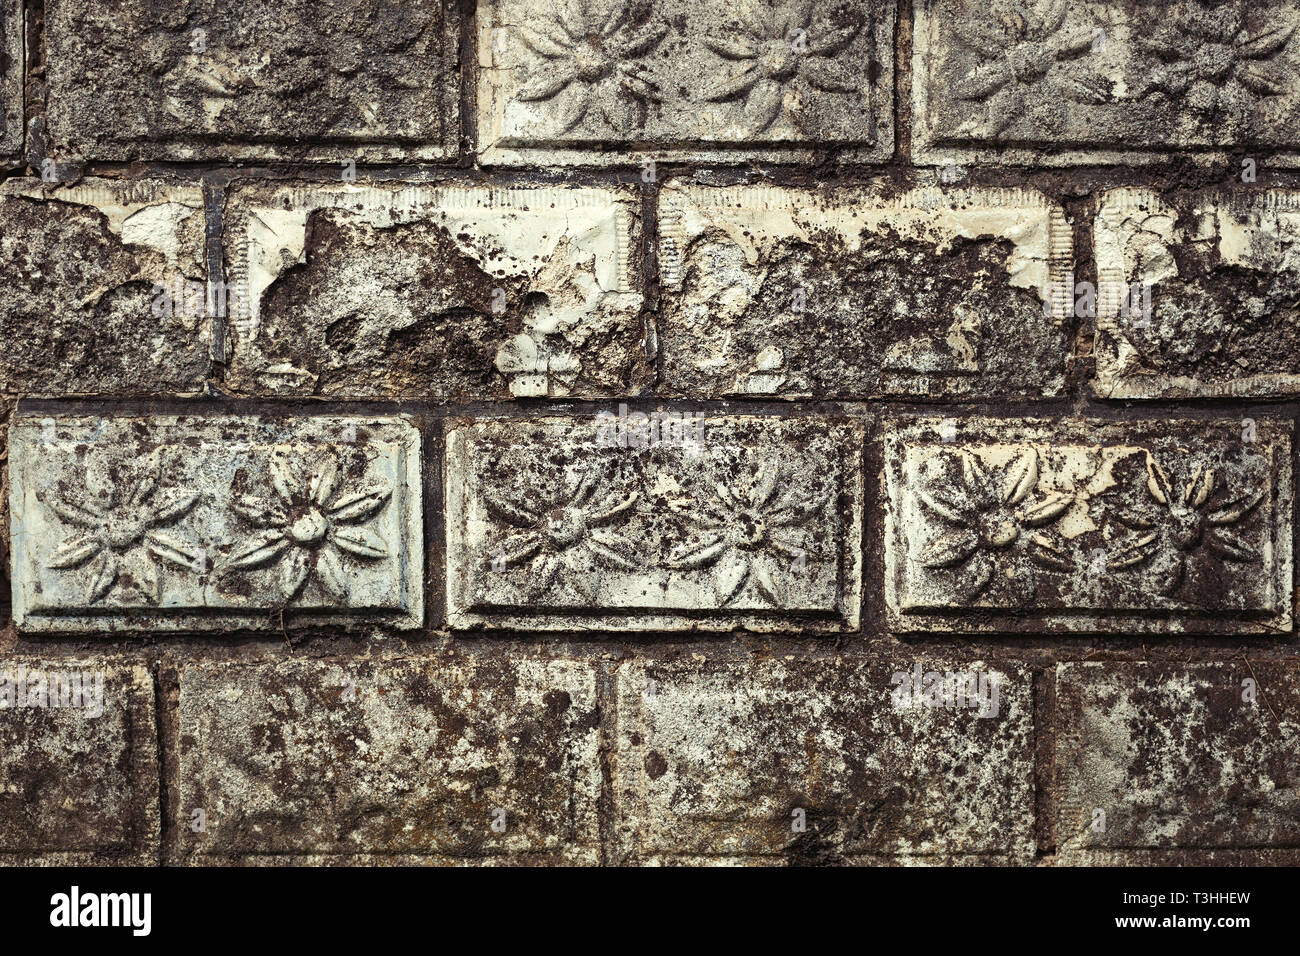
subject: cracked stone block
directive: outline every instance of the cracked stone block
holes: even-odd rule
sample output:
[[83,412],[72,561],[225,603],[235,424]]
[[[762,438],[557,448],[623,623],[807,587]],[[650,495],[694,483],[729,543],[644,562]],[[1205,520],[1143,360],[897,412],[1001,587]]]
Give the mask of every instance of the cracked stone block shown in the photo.
[[354,162],[436,160],[456,155],[459,140],[457,6],[434,0],[328,0],[121,0],[110,7],[83,0],[47,0],[45,7],[48,95],[47,118],[51,153],[63,160],[296,160]]
[[893,631],[1081,632],[1271,634],[1290,632],[1292,621],[1292,426],[1286,421],[1193,419],[1113,422],[973,419],[899,419],[886,427],[884,477],[888,495],[884,533],[885,586],[888,624]]
[[870,0],[814,4],[798,0],[745,0],[725,5],[698,4],[685,0],[486,0],[478,6],[478,149],[481,163],[507,165],[644,163],[644,177],[653,182],[655,161],[813,161],[830,149],[847,161],[878,161],[892,156],[894,4]]
[[921,188],[900,193],[862,188],[813,189],[752,186],[718,188],[674,183],[662,189],[660,203],[662,316],[657,329],[667,390],[686,396],[769,395],[785,398],[857,398],[889,395],[933,397],[1060,394],[1070,345],[1062,325],[1071,310],[1072,236],[1061,208],[1034,190]]
[[1126,188],[1103,195],[1094,226],[1095,257],[1098,271],[1096,392],[1104,398],[1183,398],[1293,395],[1300,392],[1300,192],[1279,190],[1242,193],[1211,193],[1165,198],[1148,189]]
[[729,416],[674,412],[630,412],[623,406],[587,417],[475,422],[449,426],[446,456],[447,599],[452,628],[509,627],[530,630],[712,630],[737,628],[814,632],[857,630],[861,589],[862,455],[865,427],[862,421]]
[[[596,808],[601,782],[594,667],[576,661],[505,658],[475,661],[441,657],[421,660],[294,661],[257,665],[226,663],[189,666],[180,672],[179,821],[183,854],[196,861],[293,853],[409,855],[525,859],[541,853],[591,864],[599,859]],[[200,831],[190,825],[198,813],[204,824]]]
[[23,0],[0,0],[0,158],[13,157],[20,153],[23,145],[23,85],[24,65]]
[[1185,665],[1085,662],[1058,665],[1056,719],[1058,726],[1055,769],[1060,798],[1058,831],[1063,855],[1084,857],[1130,850],[1294,848],[1300,841],[1300,721],[1295,717],[1300,696],[1300,672],[1293,662],[1237,661]]
[[145,667],[129,663],[9,657],[0,662],[0,863],[75,865],[90,863],[156,864],[159,842],[159,776],[153,679]]
[[913,60],[914,157],[922,163],[1006,162],[1050,165],[1141,162],[1163,159],[1171,149],[1208,151],[1210,161],[1221,161],[1232,148],[1251,145],[1266,153],[1280,152],[1270,163],[1300,164],[1300,39],[1295,30],[1300,17],[1292,0],[1175,0],[1169,3],[1140,0],[1039,0],[919,0],[915,5]]
[[779,857],[796,864],[827,863],[876,854],[924,860],[990,856],[1025,861],[1033,858],[1033,778],[1032,675],[1028,668],[1004,664],[919,662],[870,663],[839,658],[819,660],[707,661],[700,659],[625,665],[618,674],[616,805],[621,853],[634,861],[684,857]]
[[184,416],[112,417],[17,415],[9,430],[9,452],[14,620],[18,628],[35,631],[198,630],[284,627],[285,621],[311,624],[379,621],[408,629],[421,624],[423,564],[419,432],[400,417],[283,417]]
[[125,182],[89,178],[72,187],[46,186],[33,179],[16,179],[0,184],[0,284],[6,291],[6,307],[0,311],[0,391],[30,395],[195,393],[201,391],[209,371],[210,321],[203,291],[207,276],[204,260],[205,217],[201,189],[145,180]]
[[651,383],[641,316],[640,201],[634,189],[556,187],[316,186],[250,186],[234,191],[227,229],[228,271],[238,298],[247,304],[232,331],[235,344],[227,385],[255,394],[462,399],[626,395]]

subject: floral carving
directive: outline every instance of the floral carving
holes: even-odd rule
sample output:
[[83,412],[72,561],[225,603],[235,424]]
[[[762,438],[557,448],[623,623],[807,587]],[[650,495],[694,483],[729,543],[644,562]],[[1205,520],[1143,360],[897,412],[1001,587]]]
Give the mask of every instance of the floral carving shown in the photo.
[[339,487],[342,481],[338,460],[324,452],[307,482],[300,480],[299,473],[280,453],[270,455],[269,467],[275,498],[241,494],[229,503],[234,511],[254,527],[262,530],[236,548],[225,565],[230,569],[251,569],[278,563],[280,589],[286,604],[296,598],[313,575],[325,593],[338,602],[346,601],[350,588],[345,560],[375,561],[389,556],[387,543],[372,529],[364,526],[388,505],[392,488],[379,482],[351,490]]
[[706,37],[702,40],[710,50],[739,67],[704,91],[704,98],[711,101],[745,100],[754,133],[766,132],[776,124],[785,107],[787,90],[792,88],[799,94],[797,103],[807,100],[806,87],[829,93],[857,93],[863,88],[863,77],[833,59],[846,50],[864,25],[860,13],[841,9],[835,17],[813,18],[813,0],[793,0],[774,10],[762,7],[753,0],[741,0],[736,7],[742,31],[728,37]]
[[46,506],[64,522],[79,530],[59,543],[47,563],[48,568],[68,570],[86,566],[86,601],[93,604],[105,598],[117,584],[134,589],[153,605],[161,601],[160,561],[192,571],[202,566],[202,555],[187,543],[163,531],[190,511],[200,496],[195,492],[179,488],[163,488],[162,449],[155,449],[132,480],[113,487],[106,502],[88,493],[73,501],[56,489],[43,499]]
[[1237,495],[1211,508],[1210,499],[1219,481],[1216,470],[1206,467],[1174,466],[1178,481],[1148,452],[1145,459],[1148,476],[1145,486],[1150,499],[1137,507],[1115,509],[1112,514],[1118,522],[1136,533],[1107,555],[1107,568],[1112,571],[1141,566],[1152,567],[1161,592],[1167,596],[1175,594],[1186,579],[1188,560],[1204,548],[1226,562],[1258,563],[1261,557],[1257,549],[1239,537],[1232,529],[1250,514],[1263,498],[1264,492]]
[[524,102],[549,100],[568,90],[568,100],[559,116],[560,134],[568,133],[589,118],[599,118],[610,130],[623,131],[637,126],[636,101],[658,101],[661,97],[649,77],[648,68],[633,61],[653,49],[667,32],[667,24],[651,22],[634,16],[630,8],[617,5],[602,12],[595,0],[559,0],[549,19],[534,26],[517,24],[514,29],[527,48],[539,57],[514,97]]
[[715,484],[716,505],[711,499],[700,502],[680,513],[698,529],[695,537],[670,555],[667,562],[670,567],[685,569],[713,568],[718,604],[726,605],[738,597],[748,580],[752,580],[759,594],[774,606],[782,606],[785,602],[782,567],[799,567],[807,560],[805,551],[782,535],[784,530],[804,525],[817,513],[820,502],[810,501],[794,502],[776,492],[781,476],[780,467],[772,462],[762,468],[747,491],[736,485]]
[[1162,93],[1224,135],[1239,136],[1251,130],[1257,99],[1282,94],[1294,80],[1294,71],[1272,59],[1284,49],[1295,27],[1271,22],[1254,31],[1245,27],[1246,4],[1205,1],[1160,9],[1160,21],[1142,33],[1138,41],[1161,61],[1134,88],[1138,98]]
[[511,394],[517,397],[561,397],[568,394],[581,369],[581,362],[566,349],[549,344],[544,337],[539,338],[526,333],[519,333],[502,345],[496,354],[495,366],[507,379]]
[[1066,0],[1043,0],[1027,3],[1008,0],[990,0],[987,11],[966,11],[955,16],[952,26],[959,40],[976,54],[978,61],[957,79],[951,92],[957,99],[984,103],[988,110],[988,135],[998,136],[1026,113],[1026,92],[1033,85],[1032,96],[1046,100],[1061,96],[1080,103],[1098,104],[1106,101],[1110,94],[1110,82],[1071,61],[1092,49],[1096,37],[1093,30],[1085,28],[1064,28],[1067,10]]
[[[956,482],[936,481],[915,491],[922,506],[950,527],[921,550],[916,560],[925,568],[958,570],[958,588],[967,600],[977,599],[993,582],[995,557],[1022,539],[1023,530],[1044,527],[1058,518],[1076,501],[1073,495],[1056,491],[1031,500],[1039,481],[1038,453],[1030,450],[990,473],[975,454],[960,452],[960,469],[950,468],[946,473]],[[1072,569],[1070,556],[1051,535],[1032,531],[1023,543],[1028,558],[1046,569],[1064,571]]]
[[628,570],[639,566],[630,556],[632,548],[621,536],[605,527],[626,516],[636,503],[640,495],[603,490],[596,471],[592,468],[573,480],[567,477],[550,490],[533,490],[508,496],[489,488],[482,497],[489,514],[515,529],[488,550],[486,561],[499,571],[529,562],[528,592],[531,598],[546,592],[564,570],[579,587],[590,585],[591,577],[584,572],[583,562],[593,560],[598,564]]

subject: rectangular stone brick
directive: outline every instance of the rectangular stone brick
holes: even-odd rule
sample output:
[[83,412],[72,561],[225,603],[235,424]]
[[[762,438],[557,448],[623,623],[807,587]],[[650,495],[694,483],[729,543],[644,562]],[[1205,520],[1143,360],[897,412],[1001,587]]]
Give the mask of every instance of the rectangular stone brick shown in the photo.
[[446,441],[448,614],[452,628],[513,627],[524,629],[732,629],[831,631],[857,629],[859,610],[863,423],[847,420],[705,415],[667,420],[623,408],[617,413],[607,410],[587,418],[483,421],[451,427]]
[[[702,661],[626,664],[619,672],[616,789],[621,854],[633,860],[680,856],[781,857],[798,864],[827,863],[870,853],[920,858],[978,855],[1033,859],[1033,779],[1032,674],[1022,666],[854,661],[837,658],[824,660]],[[958,706],[957,686],[967,691],[970,674],[985,703],[983,709]]]
[[810,161],[829,148],[846,160],[882,160],[892,155],[894,4],[875,0],[846,0],[829,4],[759,0],[720,5],[664,0],[628,5],[619,0],[545,2],[541,0],[486,0],[478,6],[478,157],[484,164],[608,164],[642,160],[651,176],[654,162]]
[[1294,35],[1300,15],[1290,0],[1207,2],[1180,0],[1166,3],[1131,0],[1046,0],[1012,10],[1009,5],[981,0],[918,0],[915,9],[913,68],[914,158],[921,162],[1076,164],[1144,162],[1165,159],[1170,149],[1210,152],[1209,161],[1226,162],[1228,149],[1249,144],[1274,155],[1270,163],[1300,164],[1300,135],[1294,120],[1300,101],[1300,39]]
[[262,160],[399,161],[440,159],[457,153],[459,136],[456,4],[419,0],[395,4],[379,0],[354,0],[345,4],[321,4],[303,0],[122,0],[109,6],[83,0],[48,0],[44,6],[48,91],[47,119],[51,153],[66,160]]
[[0,660],[0,862],[11,864],[156,863],[159,844],[159,776],[153,679],[145,666],[119,662],[7,657]]
[[423,621],[420,435],[406,419],[396,417],[17,416],[9,434],[15,624],[27,630],[92,630],[280,628],[287,608],[290,624],[384,621],[398,627],[416,627]]
[[1063,854],[1072,859],[1129,850],[1219,850],[1268,848],[1275,851],[1300,848],[1300,671],[1294,663],[1235,660],[1221,663],[1177,665],[1086,662],[1062,664],[1057,669],[1057,714],[1056,775],[1060,796],[1059,837]]
[[22,151],[24,128],[23,89],[24,59],[23,0],[0,0],[0,158],[17,156]]
[[209,373],[210,324],[203,300],[207,275],[204,260],[205,220],[201,188],[146,180],[124,182],[89,178],[72,187],[49,187],[36,180],[21,179],[0,184],[0,284],[6,291],[6,306],[0,310],[0,390],[27,395],[198,393]]
[[1069,345],[1061,325],[1070,310],[1072,236],[1061,208],[1034,190],[921,188],[901,193],[856,187],[821,189],[750,186],[715,188],[673,183],[663,189],[660,202],[662,317],[657,329],[666,387],[674,393],[706,397],[761,394],[790,398],[817,397],[1055,395],[1062,390]]
[[235,349],[227,382],[238,389],[262,394],[483,399],[487,398],[627,395],[650,381],[641,311],[639,199],[632,188],[371,186],[252,186],[235,190],[229,207],[226,245],[233,288],[246,292],[249,315],[234,324]]
[[[601,786],[594,673],[590,664],[504,657],[476,661],[441,656],[432,660],[294,661],[260,665],[222,663],[185,667],[180,677],[180,775],[178,812],[183,854],[194,862],[282,854],[356,854],[526,858],[539,853],[588,863],[598,859],[597,799]],[[197,833],[190,823],[200,811],[205,826]]]
[[1291,630],[1293,501],[1290,422],[1192,419],[1118,422],[914,419],[889,423],[885,440],[885,584],[888,622],[892,631],[1033,632],[1077,631],[1279,633]]
[[1096,392],[1105,398],[1158,398],[1286,395],[1300,393],[1300,192],[1283,190],[1237,193],[1216,192],[1166,198],[1148,189],[1126,188],[1103,194],[1094,226],[1094,246],[1099,280],[1096,351],[1097,361]]

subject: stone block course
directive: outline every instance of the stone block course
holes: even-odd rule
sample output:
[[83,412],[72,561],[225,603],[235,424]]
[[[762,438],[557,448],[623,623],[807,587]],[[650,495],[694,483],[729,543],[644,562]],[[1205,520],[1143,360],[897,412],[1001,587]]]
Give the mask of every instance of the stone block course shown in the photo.
[[23,0],[5,0],[0,5],[0,161],[15,157],[21,152],[24,137],[23,122],[23,87],[24,63]]

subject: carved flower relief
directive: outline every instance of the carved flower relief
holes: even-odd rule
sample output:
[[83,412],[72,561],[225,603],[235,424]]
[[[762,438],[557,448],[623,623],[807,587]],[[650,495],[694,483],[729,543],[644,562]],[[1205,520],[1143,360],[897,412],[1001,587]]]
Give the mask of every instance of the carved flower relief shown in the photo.
[[538,338],[526,333],[519,333],[501,346],[496,354],[495,366],[506,378],[511,393],[516,397],[564,397],[568,394],[581,369],[581,362],[566,349],[554,347],[543,337]]
[[524,102],[557,100],[559,134],[566,134],[585,122],[597,122],[607,131],[621,132],[640,127],[640,103],[660,100],[659,92],[651,81],[647,67],[634,61],[651,51],[667,32],[667,24],[648,20],[643,14],[621,4],[606,5],[596,0],[557,0],[548,17],[533,25],[516,25],[513,29],[524,44],[536,57],[514,99]]
[[845,52],[863,27],[861,13],[843,7],[828,16],[813,18],[814,0],[794,0],[769,9],[755,0],[739,0],[735,7],[741,30],[731,36],[702,38],[707,48],[731,63],[731,69],[703,91],[706,101],[743,101],[750,128],[755,135],[772,129],[788,108],[795,111],[809,99],[809,89],[834,94],[861,93],[867,81],[865,64],[843,64],[834,59]]
[[1257,29],[1248,29],[1244,23],[1249,7],[1245,4],[1200,1],[1160,8],[1158,20],[1139,33],[1139,44],[1157,57],[1158,62],[1134,88],[1138,98],[1162,94],[1181,110],[1189,111],[1216,134],[1233,139],[1253,130],[1258,99],[1276,96],[1296,86],[1294,68],[1275,60],[1293,35],[1294,25],[1269,21]]
[[133,590],[153,605],[161,602],[161,568],[168,563],[190,571],[201,570],[203,562],[201,550],[163,530],[192,510],[199,494],[182,488],[163,488],[163,450],[159,448],[149,455],[134,477],[112,483],[105,497],[91,493],[91,465],[87,466],[84,493],[71,498],[56,488],[42,498],[47,508],[76,531],[59,543],[45,565],[51,569],[68,570],[85,567],[86,602],[93,604],[105,598],[116,585]]
[[1130,532],[1107,556],[1106,568],[1111,572],[1132,568],[1144,568],[1152,582],[1164,596],[1173,596],[1188,579],[1188,563],[1205,550],[1223,562],[1254,563],[1262,560],[1259,551],[1234,530],[1258,505],[1265,493],[1255,492],[1224,496],[1212,506],[1212,494],[1221,488],[1221,479],[1214,469],[1202,466],[1192,467],[1185,458],[1172,465],[1176,478],[1149,453],[1145,454],[1148,499],[1134,507],[1113,509],[1111,515]]
[[917,498],[926,511],[939,519],[947,527],[920,550],[916,559],[923,568],[953,571],[955,588],[967,601],[974,601],[992,585],[995,571],[1014,573],[1009,555],[1015,546],[1043,569],[1069,571],[1073,562],[1059,539],[1043,531],[1028,530],[1044,528],[1057,519],[1075,502],[1075,495],[1055,491],[1031,500],[1039,480],[1038,454],[1031,449],[991,472],[974,453],[960,452],[959,465],[950,459],[940,471],[940,478],[916,489]]
[[580,590],[591,591],[596,583],[589,572],[592,564],[631,571],[640,566],[632,557],[633,548],[621,535],[607,527],[626,519],[639,497],[637,491],[629,494],[605,488],[594,467],[574,477],[568,473],[551,487],[533,488],[508,494],[489,487],[482,495],[488,513],[511,529],[504,536],[488,544],[482,562],[496,572],[528,564],[526,591],[531,599],[549,591],[563,573],[567,581]]
[[331,599],[345,603],[351,589],[349,564],[356,561],[373,562],[390,556],[387,544],[367,523],[385,508],[391,496],[391,487],[378,483],[352,488],[344,487],[337,458],[323,452],[305,482],[299,476],[307,471],[306,461],[295,468],[281,455],[272,453],[268,464],[275,497],[240,494],[229,503],[232,509],[259,532],[236,547],[225,564],[226,569],[244,570],[277,565],[280,591],[286,603],[294,601],[312,576]]
[[1040,0],[1028,3],[1011,0],[979,0],[972,9],[956,14],[951,23],[959,41],[976,55],[974,62],[957,77],[950,93],[957,99],[984,104],[987,112],[985,134],[1001,136],[1012,124],[1028,114],[1026,96],[1048,102],[1064,98],[1086,104],[1104,103],[1111,95],[1110,81],[1074,62],[1094,47],[1095,31],[1087,27],[1064,28],[1067,11],[1067,0]]
[[697,529],[694,537],[668,556],[667,563],[672,569],[711,569],[718,604],[722,607],[737,599],[749,582],[763,600],[777,607],[785,606],[787,575],[802,573],[808,556],[791,535],[792,530],[806,525],[821,508],[821,500],[798,500],[801,485],[789,484],[778,494],[782,473],[779,465],[771,461],[762,467],[747,488],[738,484],[715,484],[712,498],[696,501],[687,508],[677,509],[679,514]]

